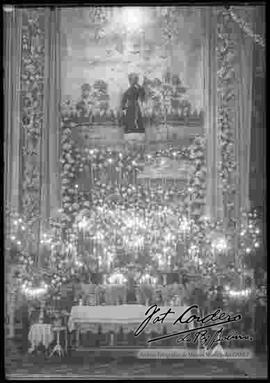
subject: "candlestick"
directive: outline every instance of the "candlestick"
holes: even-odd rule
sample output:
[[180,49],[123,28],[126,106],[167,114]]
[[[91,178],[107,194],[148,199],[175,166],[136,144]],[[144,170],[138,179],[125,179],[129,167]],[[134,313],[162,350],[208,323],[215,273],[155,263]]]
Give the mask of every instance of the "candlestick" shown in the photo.
[[93,169],[92,162],[90,162],[90,167],[91,181],[92,185],[94,182],[94,173]]
[[119,170],[119,184],[121,184],[122,178],[122,169],[120,165]]
[[163,274],[163,285],[165,285],[166,287],[167,283],[167,274]]

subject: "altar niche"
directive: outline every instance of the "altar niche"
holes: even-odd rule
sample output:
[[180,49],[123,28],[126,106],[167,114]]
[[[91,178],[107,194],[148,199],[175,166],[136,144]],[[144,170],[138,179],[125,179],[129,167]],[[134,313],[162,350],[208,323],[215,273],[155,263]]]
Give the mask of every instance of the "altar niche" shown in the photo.
[[[202,40],[201,19],[201,10],[195,7],[190,10],[180,7],[136,7],[129,16],[130,9],[126,7],[110,7],[98,10],[102,13],[102,18],[96,19],[94,7],[89,7],[89,13],[79,8],[62,10],[61,20],[62,46],[62,96],[65,104],[66,95],[70,95],[68,103],[72,110],[71,113],[76,130],[83,131],[79,145],[108,145],[127,142],[132,145],[138,142],[145,143],[175,141],[179,142],[186,137],[202,134],[203,118]],[[69,52],[77,53],[71,56]],[[131,17],[132,21],[127,21]]]

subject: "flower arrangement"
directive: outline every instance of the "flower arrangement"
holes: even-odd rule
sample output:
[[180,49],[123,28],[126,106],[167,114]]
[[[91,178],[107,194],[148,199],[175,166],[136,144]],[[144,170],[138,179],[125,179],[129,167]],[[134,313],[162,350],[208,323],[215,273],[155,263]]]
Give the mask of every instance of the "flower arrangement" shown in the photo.
[[121,303],[126,303],[127,293],[127,287],[124,285],[106,285],[104,286],[105,292],[105,301],[107,305],[118,305]]

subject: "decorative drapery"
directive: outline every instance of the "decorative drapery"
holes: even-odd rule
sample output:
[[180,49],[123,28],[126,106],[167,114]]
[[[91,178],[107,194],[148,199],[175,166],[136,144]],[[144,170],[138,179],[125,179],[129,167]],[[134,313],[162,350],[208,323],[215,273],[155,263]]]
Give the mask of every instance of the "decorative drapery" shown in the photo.
[[[253,77],[254,81],[253,88],[253,115],[251,131],[250,164],[250,192],[251,208],[258,207],[265,207],[265,180],[266,158],[265,154],[266,146],[265,106],[265,49],[258,44],[255,44],[253,54]],[[265,34],[265,7],[256,7],[256,28],[255,33],[264,36]]]
[[[236,128],[238,135],[236,139],[236,159],[238,178],[239,182],[238,186],[239,192],[239,209],[248,210],[250,205],[249,200],[249,184],[250,146],[251,129],[252,113],[252,100],[253,72],[253,50],[254,44],[253,40],[242,31],[237,24],[235,26],[235,35],[238,39],[237,44],[238,48],[237,67],[236,65],[237,85],[238,95],[236,108],[239,112]],[[249,19],[254,25],[253,17],[253,13],[251,10]],[[239,14],[244,13],[240,7]],[[241,212],[236,211],[236,215]]]
[[[4,143],[4,195],[5,207],[9,209],[13,208],[18,211],[19,208],[20,150],[20,131],[19,127],[20,115],[19,99],[20,93],[20,66],[22,11],[11,9],[8,13],[4,8],[4,15],[3,19],[4,29],[4,110],[4,124],[5,128]],[[8,264],[9,257],[5,253],[5,330],[7,337],[13,338],[15,335],[15,318],[16,296],[16,286],[14,282],[14,271],[15,267]],[[8,232],[10,223],[8,214],[5,217],[5,246],[8,247],[8,240],[6,234]]]
[[54,215],[60,204],[61,187],[60,184],[60,171],[59,167],[60,161],[60,114],[59,112],[60,104],[60,18],[59,9],[45,9],[45,24],[44,29],[45,43],[44,47],[45,51],[44,60],[44,87],[43,110],[44,115],[43,124],[44,128],[43,131],[41,151],[42,165],[42,177],[41,182],[42,186],[41,195],[41,214],[43,221]]
[[[228,222],[232,219],[238,218],[241,210],[249,210],[249,173],[250,151],[250,139],[252,108],[252,72],[253,40],[244,34],[227,10],[222,9],[218,12],[217,37],[217,85],[218,103],[217,107],[219,119],[218,123],[219,129],[220,153],[220,175],[222,183],[222,188],[224,211],[224,215]],[[249,9],[249,20],[252,20],[252,13]]]
[[5,118],[4,116],[5,130],[4,147],[5,153],[4,157],[5,165],[5,175],[4,179],[5,193],[5,203],[8,208],[12,206],[15,210],[19,210],[19,191],[20,169],[20,146],[21,132],[19,128],[20,122],[20,73],[21,53],[22,11],[17,9],[9,12],[4,12],[4,86],[4,102]]
[[17,9],[5,14],[5,122],[6,126],[5,143],[5,197],[7,205],[24,216],[28,222],[32,224],[38,240],[31,251],[38,251],[37,246],[40,230],[40,224],[46,221],[60,205],[59,162],[59,94],[60,90],[59,73],[59,15],[57,10],[47,8]]
[[206,208],[206,215],[212,219],[223,218],[223,210],[222,195],[219,174],[220,152],[220,145],[218,133],[217,112],[217,73],[216,50],[217,38],[216,34],[217,26],[217,17],[216,10],[212,7],[206,7],[202,11],[204,37],[203,56],[204,80],[204,102],[205,120],[204,124],[205,128],[205,133],[207,141],[206,151],[207,155],[207,173]]
[[[29,244],[28,255],[34,254],[37,261],[39,260],[39,241],[42,224],[58,208],[60,203],[59,199],[60,191],[58,165],[59,167],[59,126],[58,122],[59,112],[59,69],[58,62],[60,58],[58,53],[59,43],[59,29],[58,12],[48,8],[22,9],[14,8],[4,14],[4,57],[5,61],[4,72],[5,127],[5,204],[9,209],[23,216],[36,239]],[[10,328],[10,337],[14,336],[14,306],[10,305],[8,313]],[[6,298],[14,297],[13,292],[8,289]],[[7,215],[5,221],[5,227],[8,233],[9,220]],[[6,237],[6,248],[9,248],[9,238]]]
[[[207,139],[207,165],[208,177],[206,199],[206,214],[213,219],[225,219],[227,223],[232,219],[239,217],[240,211],[249,209],[249,173],[250,151],[250,139],[252,104],[252,58],[253,40],[242,31],[239,26],[225,9],[209,7],[203,9],[204,29],[204,91],[205,113],[205,132]],[[248,15],[249,24],[252,25],[252,9],[237,9],[243,18]]]
[[41,171],[42,163],[41,148],[42,136],[46,128],[44,124],[43,102],[44,102],[44,53],[45,36],[44,31],[45,9],[40,8],[33,9],[22,9],[22,48],[21,53],[22,57],[21,64],[21,73],[20,114],[21,112],[19,128],[22,138],[20,152],[22,165],[20,175],[20,208],[21,212],[26,218],[36,236],[36,240],[29,252],[38,253],[40,229],[41,186],[42,180],[42,175]]

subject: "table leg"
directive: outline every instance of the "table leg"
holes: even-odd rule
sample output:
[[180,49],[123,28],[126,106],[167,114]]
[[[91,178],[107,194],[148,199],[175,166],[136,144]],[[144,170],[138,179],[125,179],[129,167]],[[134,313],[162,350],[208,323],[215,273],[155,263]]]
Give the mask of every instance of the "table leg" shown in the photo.
[[60,331],[57,331],[57,345],[59,348],[60,342]]
[[78,349],[79,348],[80,338],[80,331],[78,327],[76,330],[76,348]]
[[68,345],[68,334],[66,329],[65,332],[65,351],[67,355]]
[[110,346],[114,346],[114,334],[112,331],[110,334]]

